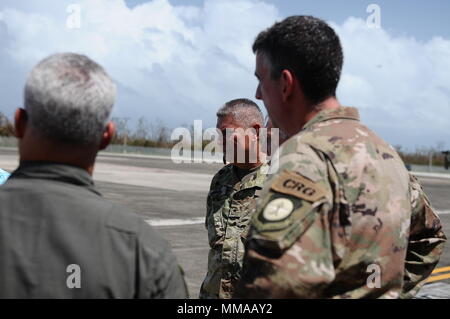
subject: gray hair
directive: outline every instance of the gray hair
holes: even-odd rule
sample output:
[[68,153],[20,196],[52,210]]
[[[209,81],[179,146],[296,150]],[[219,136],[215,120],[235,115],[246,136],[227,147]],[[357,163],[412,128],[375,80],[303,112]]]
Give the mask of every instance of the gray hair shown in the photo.
[[258,124],[262,127],[264,124],[264,118],[262,113],[260,109],[256,103],[248,99],[243,98],[239,99],[232,100],[226,103],[218,110],[216,115],[219,118],[227,116],[232,116],[234,120],[245,128],[248,128],[255,124]]
[[30,125],[48,138],[58,142],[84,145],[99,144],[113,106],[116,94],[116,88],[112,80],[101,66],[86,56],[72,53],[62,53],[52,55],[43,60],[35,66],[28,77],[24,92],[24,102]]

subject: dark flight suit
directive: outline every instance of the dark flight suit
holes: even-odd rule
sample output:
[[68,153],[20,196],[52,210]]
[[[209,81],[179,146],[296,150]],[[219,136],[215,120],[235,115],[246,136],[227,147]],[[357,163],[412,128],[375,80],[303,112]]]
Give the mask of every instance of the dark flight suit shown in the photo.
[[91,176],[83,169],[67,165],[43,162],[28,162],[22,164],[0,188],[0,298],[187,298],[187,290],[181,269],[167,242],[160,237],[143,219],[129,210],[104,199],[94,186]]

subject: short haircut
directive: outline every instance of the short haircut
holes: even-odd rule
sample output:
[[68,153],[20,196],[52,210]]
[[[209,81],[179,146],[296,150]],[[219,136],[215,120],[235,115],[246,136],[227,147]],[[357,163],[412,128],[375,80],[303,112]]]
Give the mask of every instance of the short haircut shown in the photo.
[[98,145],[101,141],[101,137],[104,131],[114,103],[116,92],[116,87],[111,79],[100,65],[83,55],[71,53],[62,53],[52,55],[43,60],[34,67],[27,80],[24,92],[24,102],[29,124],[40,133],[47,138],[58,143],[69,144]]
[[261,52],[268,58],[272,66],[271,75],[273,79],[278,79],[282,71],[286,69],[293,73],[299,80],[306,98],[313,104],[317,104],[328,98],[336,95],[336,89],[339,81],[343,63],[343,53],[339,38],[333,29],[323,20],[310,16],[291,16],[260,33],[255,40],[252,48],[254,53]]
[[224,104],[217,112],[217,117],[220,118],[227,116],[232,116],[235,121],[244,128],[248,128],[255,124],[259,124],[262,128],[264,124],[264,117],[260,109],[256,103],[251,100],[243,98],[232,100]]

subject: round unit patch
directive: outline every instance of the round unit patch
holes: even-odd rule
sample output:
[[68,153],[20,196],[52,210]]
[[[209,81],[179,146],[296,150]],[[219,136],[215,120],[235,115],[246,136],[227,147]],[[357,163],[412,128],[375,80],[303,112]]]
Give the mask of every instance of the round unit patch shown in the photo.
[[293,202],[291,200],[284,198],[279,198],[274,200],[273,200],[267,204],[263,212],[263,217],[268,221],[279,221],[289,216],[293,210],[294,206]]

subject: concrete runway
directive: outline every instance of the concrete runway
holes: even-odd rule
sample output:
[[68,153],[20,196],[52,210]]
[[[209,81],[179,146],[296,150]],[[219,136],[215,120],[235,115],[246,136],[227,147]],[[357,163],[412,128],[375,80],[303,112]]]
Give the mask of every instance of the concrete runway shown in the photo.
[[[205,207],[206,197],[212,176],[223,165],[217,164],[176,164],[168,159],[152,157],[112,155],[103,153],[99,156],[94,175],[94,181],[106,199],[129,206],[151,223],[170,243],[179,261],[185,272],[191,298],[197,298],[200,286],[206,272],[208,248],[207,235],[204,225]],[[419,177],[434,207],[443,214],[440,215],[446,234],[450,235],[450,178]],[[423,290],[422,297],[439,296],[450,298],[450,279],[443,279],[427,285]],[[14,170],[17,165],[17,159],[16,150],[0,149],[0,167],[9,171]],[[450,267],[450,245],[447,246],[438,267]],[[438,295],[437,290],[445,292]]]

